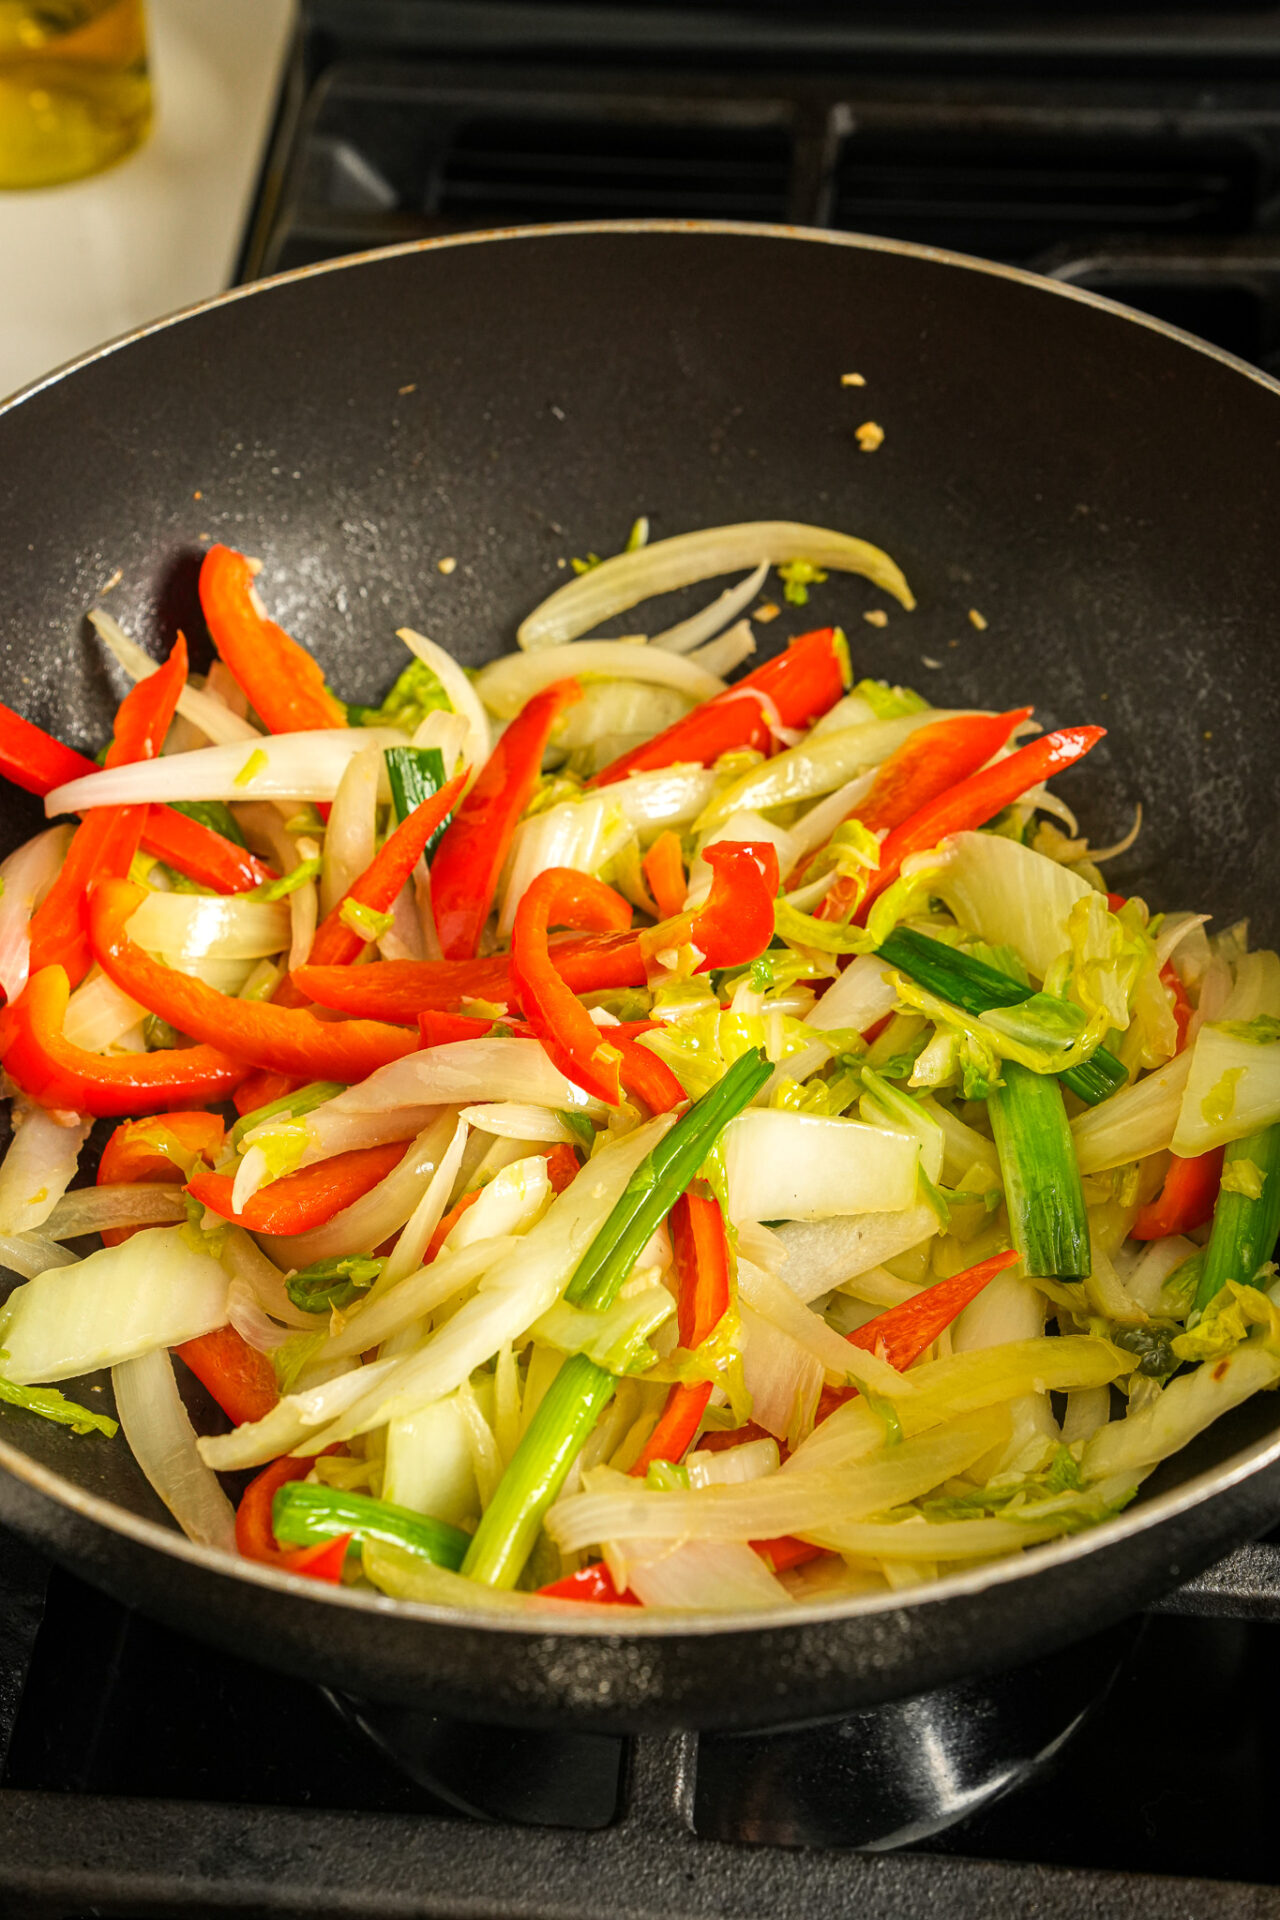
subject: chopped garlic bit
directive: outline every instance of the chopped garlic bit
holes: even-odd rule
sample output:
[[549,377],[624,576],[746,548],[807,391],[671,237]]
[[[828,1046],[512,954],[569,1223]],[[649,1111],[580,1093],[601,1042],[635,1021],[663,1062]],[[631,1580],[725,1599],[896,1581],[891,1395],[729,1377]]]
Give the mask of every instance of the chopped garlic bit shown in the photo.
[[412,382],[398,387],[398,395],[402,397],[414,393],[417,389],[417,382]]
[[882,444],[885,437],[883,428],[875,421],[865,421],[854,432],[862,451],[869,452],[876,450]]
[[877,628],[885,628],[888,623],[888,614],[882,609],[873,609],[864,612],[862,616],[865,622]]
[[856,372],[841,374],[841,385],[848,387],[862,387],[866,385],[865,377]]
[[923,654],[921,657],[922,664],[927,668],[934,670],[940,670],[944,664],[940,660]]
[[756,608],[750,617],[758,622],[766,624],[777,618],[780,612],[780,607],[774,602],[765,602]]
[[971,607],[968,611],[968,618],[972,626],[979,631],[985,631],[988,626],[988,620],[977,610]]
[[452,556],[446,556],[436,561],[436,570],[442,575],[449,575],[457,568],[457,559]]

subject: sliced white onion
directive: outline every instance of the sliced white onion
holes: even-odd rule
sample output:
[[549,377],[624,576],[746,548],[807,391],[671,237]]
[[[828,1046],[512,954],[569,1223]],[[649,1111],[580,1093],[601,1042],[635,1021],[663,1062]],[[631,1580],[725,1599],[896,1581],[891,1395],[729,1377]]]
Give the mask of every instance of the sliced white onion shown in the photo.
[[417,1136],[395,1168],[374,1188],[318,1228],[303,1234],[274,1236],[263,1234],[260,1241],[269,1258],[281,1267],[301,1269],[320,1260],[370,1252],[407,1222],[433,1174],[444,1145],[435,1121]]
[[190,1540],[235,1553],[235,1513],[214,1472],[200,1458],[193,1428],[177,1387],[171,1359],[163,1347],[112,1368],[112,1382],[118,1416],[131,1450],[144,1475]]
[[730,1212],[733,1219],[817,1220],[856,1214],[898,1211],[911,1207],[915,1199],[920,1160],[920,1139],[909,1133],[850,1120],[777,1109],[752,1108],[728,1123],[723,1143]]
[[1185,1236],[1174,1234],[1150,1243],[1127,1274],[1124,1283],[1129,1294],[1149,1315],[1161,1312],[1163,1284],[1176,1269],[1197,1252],[1195,1245]]
[[256,746],[252,743],[209,747],[185,754],[126,764],[84,776],[57,789],[45,799],[47,816],[105,806],[193,800],[331,802],[350,757],[373,744],[381,747],[404,743],[404,735],[392,729],[362,728],[320,730],[262,737]]
[[1212,919],[1209,915],[1186,913],[1173,913],[1165,916],[1155,940],[1154,960],[1157,970],[1164,966],[1183,942]]
[[[220,698],[187,684],[179,694],[177,712],[213,744],[225,744],[248,740],[255,741],[261,737],[258,729],[230,709]],[[118,662],[135,682],[148,678],[156,672],[159,664],[139,645],[127,636],[112,616],[101,609],[92,609],[88,617],[101,639]]]
[[533,879],[550,868],[565,868],[596,875],[635,838],[635,829],[618,804],[611,786],[598,793],[548,808],[521,823],[514,834],[498,921],[498,934],[501,939],[509,939],[519,904]]
[[[299,1168],[339,1153],[413,1138],[440,1116],[441,1106],[431,1104],[381,1109],[370,1112],[350,1111],[339,1107],[340,1095],[304,1118],[302,1123],[307,1135],[307,1144],[298,1163]],[[245,1137],[245,1144],[250,1144],[280,1122],[267,1119]]]
[[263,1353],[275,1353],[289,1335],[291,1329],[274,1321],[263,1309],[252,1286],[245,1278],[233,1277],[228,1291],[227,1306],[228,1322],[252,1348]]
[[485,1237],[458,1248],[444,1248],[429,1265],[411,1271],[375,1299],[372,1293],[350,1310],[343,1330],[326,1343],[325,1358],[347,1359],[385,1343],[397,1333],[447,1304],[517,1246],[514,1236]]
[[382,749],[375,745],[355,754],[349,761],[338,785],[325,835],[320,892],[320,913],[327,916],[373,859],[376,846],[376,815],[380,779],[385,775]]
[[[427,958],[421,923],[416,907],[412,882],[402,887],[392,906],[392,925],[377,941],[378,956],[386,960],[409,960],[417,962]],[[426,871],[425,863],[419,862],[420,866]]]
[[29,923],[39,898],[48,890],[63,863],[73,830],[67,825],[46,829],[10,854],[0,866],[0,984],[10,1005],[20,995],[28,980],[30,956]]
[[3,1309],[0,1345],[7,1350],[6,1376],[20,1383],[51,1383],[135,1358],[157,1346],[174,1346],[226,1323],[227,1274],[214,1258],[190,1246],[181,1227],[159,1227],[68,1266],[48,1270],[14,1291]]
[[649,644],[677,653],[687,653],[710,640],[739,616],[762,589],[770,563],[763,559],[746,578],[724,591],[712,602],[698,613],[651,637]]
[[121,990],[108,976],[99,971],[90,974],[70,996],[63,1025],[63,1037],[69,1044],[91,1052],[104,1052],[116,1045],[147,1017],[148,1010]]
[[295,1306],[288,1295],[282,1273],[267,1257],[244,1228],[229,1227],[222,1255],[222,1263],[232,1277],[232,1284],[242,1283],[250,1288],[263,1312],[275,1321],[296,1329],[317,1330],[317,1317]]
[[73,1114],[68,1125],[38,1105],[17,1098],[12,1105],[13,1137],[0,1166],[0,1234],[18,1234],[45,1226],[56,1211],[61,1198],[77,1170],[79,1153],[93,1122]]
[[18,1274],[24,1279],[31,1279],[51,1268],[75,1264],[76,1255],[38,1232],[19,1235],[0,1235],[0,1267]]
[[182,1187],[172,1183],[142,1182],[81,1188],[62,1195],[44,1223],[45,1235],[57,1241],[117,1228],[174,1224],[185,1219],[186,1211]]
[[627,641],[591,641],[563,647],[543,647],[535,654],[508,654],[486,666],[477,674],[475,687],[487,707],[501,718],[512,719],[532,697],[559,680],[586,675],[643,682],[673,688],[697,704],[725,691],[723,680],[679,655]]
[[408,627],[397,629],[397,635],[413,654],[436,674],[455,712],[466,720],[468,731],[463,753],[475,776],[488,760],[491,749],[491,730],[483,705],[471,680],[452,656],[425,636]]
[[872,769],[856,775],[824,799],[820,800],[792,823],[790,830],[797,853],[797,861],[803,860],[807,854],[826,843],[835,831],[863,802],[875,784],[876,770]]
[[615,801],[646,843],[667,827],[689,826],[707,803],[715,788],[716,778],[713,770],[697,765],[678,764],[655,772],[633,774],[608,788]]
[[812,1424],[824,1380],[823,1367],[817,1358],[775,1324],[759,1315],[748,1303],[739,1302],[743,1340],[742,1351],[743,1381],[750,1395],[753,1421],[780,1441],[793,1441]]
[[585,1248],[603,1224],[641,1160],[670,1129],[670,1116],[663,1116],[612,1142],[593,1157],[591,1181],[575,1180],[552,1204],[541,1220],[517,1241],[517,1247],[486,1273],[483,1285],[418,1352],[389,1363],[395,1371],[370,1383],[362,1395],[332,1426],[308,1434],[307,1451],[318,1451],[333,1442],[369,1430],[456,1390],[475,1370],[516,1339],[561,1295]]
[[424,716],[413,736],[412,743],[417,748],[434,748],[441,753],[446,781],[463,765],[468,764],[467,748],[472,738],[472,723],[466,714],[450,710],[436,709]]
[[420,1265],[429,1242],[443,1216],[461,1161],[469,1130],[465,1119],[459,1118],[421,1198],[402,1230],[379,1280],[380,1286],[389,1287],[415,1270]]
[[554,1066],[538,1041],[532,1039],[486,1037],[449,1043],[410,1054],[378,1070],[308,1116],[309,1129],[319,1128],[328,1112],[374,1113],[403,1106],[454,1105],[505,1099],[579,1112],[594,1118],[604,1118],[605,1104],[582,1092]]
[[762,1319],[802,1347],[837,1382],[851,1381],[864,1390],[893,1399],[911,1395],[914,1390],[910,1378],[870,1352],[854,1347],[829,1327],[819,1314],[800,1301],[785,1281],[748,1261],[739,1261],[739,1294]]
[[749,621],[742,619],[724,633],[688,654],[687,658],[707,671],[724,678],[756,652],[756,644],[754,633]]
[[871,544],[842,533],[802,523],[760,521],[705,529],[660,541],[636,551],[613,556],[554,592],[522,623],[517,636],[521,649],[535,650],[571,640],[646,599],[734,571],[803,558],[818,567],[862,574],[910,609],[916,604],[904,577],[889,556]]
[[878,1213],[820,1222],[788,1222],[777,1230],[788,1255],[781,1275],[801,1300],[807,1302],[913,1248],[939,1231],[939,1217],[932,1207],[922,1201],[899,1212]]
[[129,920],[127,934],[150,953],[178,954],[185,963],[205,959],[230,960],[258,959],[281,952],[290,939],[290,918],[287,903],[252,899],[241,895],[203,895],[149,891]]
[[761,1439],[718,1450],[695,1451],[685,1458],[691,1487],[697,1487],[721,1484],[742,1484],[776,1471],[780,1463],[779,1448],[773,1439]]
[[552,1110],[527,1103],[496,1101],[490,1103],[463,1107],[460,1118],[479,1131],[505,1138],[521,1141],[574,1144],[578,1136]]
[[[288,972],[305,964],[309,957],[319,922],[319,887],[315,881],[306,881],[288,895],[290,915],[290,942],[286,965]],[[301,860],[314,856],[304,852],[304,846],[315,846],[314,842],[299,842],[298,852]]]
[[794,1608],[795,1604],[787,1590],[746,1542],[692,1541],[655,1554],[650,1544],[622,1543],[627,1585],[647,1608],[675,1611],[714,1611]]
[[1081,1172],[1087,1174],[1106,1171],[1168,1148],[1172,1144],[1195,1049],[1190,1047],[1160,1068],[1075,1117],[1070,1126]]

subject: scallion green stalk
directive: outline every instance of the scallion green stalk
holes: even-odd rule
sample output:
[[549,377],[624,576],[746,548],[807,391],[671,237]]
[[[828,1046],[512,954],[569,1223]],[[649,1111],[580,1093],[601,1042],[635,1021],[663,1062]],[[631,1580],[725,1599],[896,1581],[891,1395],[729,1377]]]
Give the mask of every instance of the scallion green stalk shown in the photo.
[[274,1495],[271,1524],[277,1540],[284,1546],[307,1546],[348,1533],[360,1540],[372,1539],[398,1546],[434,1564],[456,1572],[469,1546],[467,1533],[446,1523],[354,1491],[295,1481],[285,1484]]
[[[494,1587],[514,1587],[532,1548],[546,1512],[558,1494],[571,1465],[615,1390],[615,1377],[580,1353],[565,1360],[538,1408],[477,1528],[461,1571],[470,1577]],[[772,1075],[771,1063],[755,1048],[735,1062],[716,1085],[689,1109],[635,1171],[577,1267],[564,1297],[574,1304],[601,1311],[611,1305],[652,1233],[692,1181],[728,1121],[747,1106]]]
[[1004,1061],[1001,1068],[1003,1083],[988,1096],[988,1110],[1000,1164],[1013,1241],[1029,1277],[1086,1278],[1091,1271],[1090,1235],[1081,1181],[1061,1089],[1055,1077],[1037,1074],[1017,1062]]
[[346,1089],[340,1082],[314,1082],[242,1116],[229,1131],[226,1143],[235,1149],[249,1131],[263,1122],[278,1117],[298,1118],[312,1111]]
[[1261,1176],[1261,1192],[1256,1199],[1241,1191],[1221,1190],[1215,1206],[1211,1236],[1205,1253],[1194,1307],[1200,1312],[1230,1279],[1242,1284],[1258,1284],[1259,1269],[1272,1258],[1280,1231],[1280,1124],[1273,1124],[1227,1145],[1224,1156],[1224,1175],[1233,1163],[1249,1160]]
[[[444,756],[439,748],[406,746],[387,748],[384,755],[396,821],[400,824],[424,801],[445,785]],[[432,834],[423,851],[429,862],[448,824],[446,819]]]
[[534,1545],[544,1516],[561,1489],[570,1468],[616,1388],[616,1378],[580,1353],[566,1358],[540,1403],[472,1539],[461,1568],[463,1574],[489,1586],[513,1588]]
[[[999,1007],[1021,1005],[1037,997],[1031,989],[991,966],[918,932],[898,928],[878,948],[880,956],[931,992],[977,1016]],[[1094,1106],[1129,1082],[1127,1071],[1116,1057],[1100,1046],[1086,1061],[1065,1071],[1058,1077],[1076,1096]]]
[[696,1174],[712,1145],[731,1119],[747,1107],[771,1076],[772,1067],[757,1048],[742,1055],[707,1094],[693,1104],[634,1172],[611,1213],[582,1258],[564,1295],[571,1304],[600,1308],[609,1307],[647,1241]]

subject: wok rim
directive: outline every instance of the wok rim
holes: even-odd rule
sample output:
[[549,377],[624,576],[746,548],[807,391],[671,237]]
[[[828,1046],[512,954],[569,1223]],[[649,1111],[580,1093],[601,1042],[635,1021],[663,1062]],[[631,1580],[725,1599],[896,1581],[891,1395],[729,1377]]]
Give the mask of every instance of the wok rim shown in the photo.
[[[1273,1434],[1167,1492],[1087,1529],[978,1567],[949,1574],[924,1589],[865,1594],[828,1602],[805,1600],[777,1609],[678,1615],[627,1608],[625,1621],[612,1609],[561,1602],[573,1616],[554,1608],[491,1610],[398,1599],[372,1591],[325,1585],[188,1540],[182,1533],[87,1491],[0,1438],[0,1468],[39,1496],[141,1548],[171,1557],[221,1578],[233,1578],[289,1598],[432,1627],[559,1639],[644,1640],[768,1633],[938,1606],[1083,1560],[1122,1540],[1154,1529],[1280,1464],[1280,1420]],[[947,249],[879,236],[775,223],[685,219],[640,219],[552,223],[480,230],[410,241],[313,263],[224,291],[128,330],[54,368],[0,401],[0,422],[16,407],[127,347],[213,310],[318,276],[447,248],[515,241],[648,233],[706,235],[821,244],[906,257],[933,265],[980,273],[1095,308],[1169,339],[1280,396],[1280,380],[1204,339],[1104,295],[1020,268]]]

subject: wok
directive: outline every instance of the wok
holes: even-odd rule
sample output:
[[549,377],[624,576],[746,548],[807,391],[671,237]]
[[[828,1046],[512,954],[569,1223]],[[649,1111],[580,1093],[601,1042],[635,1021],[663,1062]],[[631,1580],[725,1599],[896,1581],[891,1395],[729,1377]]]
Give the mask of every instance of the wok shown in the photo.
[[[616,548],[640,511],[660,534],[745,518],[789,518],[840,526],[883,544],[905,568],[921,606],[874,632],[866,583],[835,577],[809,612],[849,628],[857,670],[916,684],[952,707],[1034,701],[1045,724],[1103,719],[1110,737],[1063,790],[1096,838],[1124,828],[1141,798],[1147,825],[1112,881],[1159,904],[1250,915],[1260,940],[1280,939],[1280,914],[1265,862],[1280,820],[1274,502],[1280,495],[1280,386],[1157,322],[1020,272],[884,241],[760,228],[642,223],[471,236],[374,254],[238,291],[92,355],[0,410],[0,696],[69,742],[94,750],[116,696],[82,617],[118,569],[109,607],[157,652],[181,627],[201,633],[193,580],[203,542],[220,538],[263,556],[268,601],[349,698],[376,699],[404,660],[393,629],[411,622],[473,664],[511,643],[516,622],[556,581],[565,556]],[[194,1547],[176,1534],[125,1449],[0,1407],[0,1518],[115,1595],[241,1654],[363,1694],[514,1724],[566,1719],[597,1728],[763,1726],[834,1713],[1033,1657],[1133,1611],[1273,1522],[1280,1511],[1280,1420],[1267,1395],[1204,1435],[1117,1521],[1007,1563],[953,1575],[918,1598],[875,1597],[769,1618],[645,1619],[530,1627],[326,1589]],[[5,848],[40,824],[38,804],[6,791],[0,814]],[[886,429],[879,452],[863,454],[853,430],[869,417]]]

